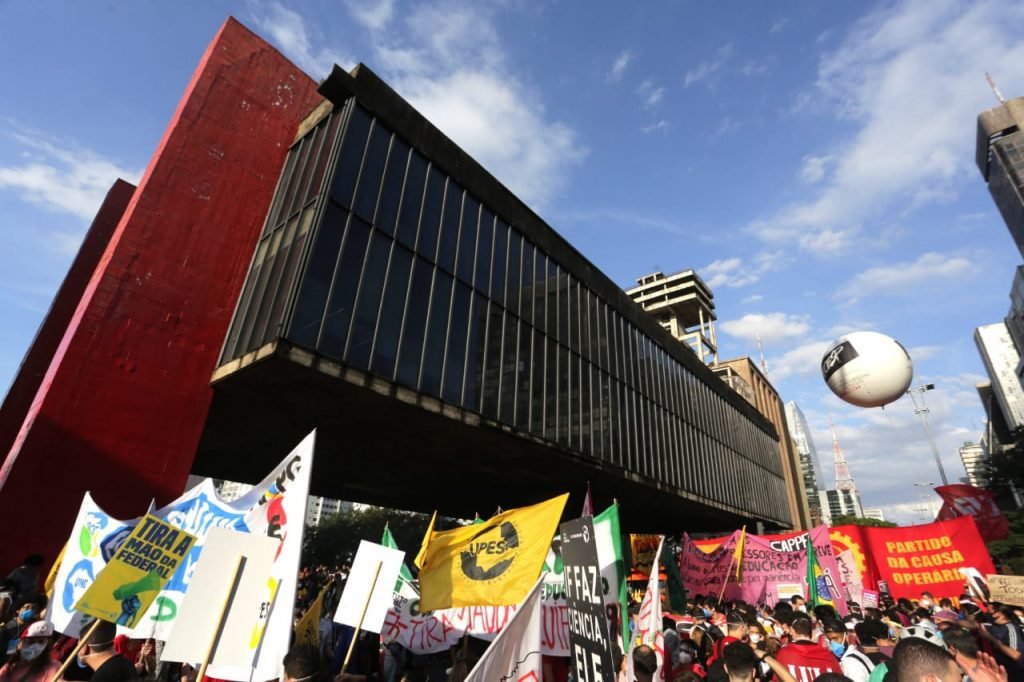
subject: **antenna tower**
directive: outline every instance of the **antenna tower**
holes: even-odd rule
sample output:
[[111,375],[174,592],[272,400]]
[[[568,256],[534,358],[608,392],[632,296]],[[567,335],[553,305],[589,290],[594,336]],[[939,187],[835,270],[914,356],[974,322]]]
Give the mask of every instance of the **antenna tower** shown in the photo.
[[1005,104],[1007,102],[995,82],[990,73],[986,72],[985,76],[988,83],[997,98],[1001,104]]
[[839,442],[834,425],[830,416],[830,424],[833,441],[833,448],[835,471],[835,490],[856,492],[857,489]]
[[761,368],[762,372],[767,379],[768,377],[768,370],[766,362],[764,353],[762,340],[759,331],[757,333],[757,343],[759,351]]

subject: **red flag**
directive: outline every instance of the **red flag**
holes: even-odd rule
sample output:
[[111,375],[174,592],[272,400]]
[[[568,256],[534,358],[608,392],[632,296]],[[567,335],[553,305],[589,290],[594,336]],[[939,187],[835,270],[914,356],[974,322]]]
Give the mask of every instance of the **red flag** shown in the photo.
[[590,484],[588,481],[587,485],[587,489],[583,505],[582,512],[581,516],[586,517],[588,516],[593,517],[593,505],[592,501]]
[[938,515],[938,520],[946,520],[962,516],[970,516],[974,518],[980,534],[987,541],[1007,539],[1009,533],[1008,520],[995,503],[991,491],[964,484],[955,484],[937,487],[936,492],[944,499],[944,504]]

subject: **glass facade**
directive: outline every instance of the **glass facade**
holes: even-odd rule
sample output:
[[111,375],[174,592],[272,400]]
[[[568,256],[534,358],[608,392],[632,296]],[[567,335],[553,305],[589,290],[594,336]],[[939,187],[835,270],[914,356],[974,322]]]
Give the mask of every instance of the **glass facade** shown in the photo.
[[561,448],[666,484],[703,500],[720,503],[768,519],[790,522],[777,441],[641,330],[502,215],[352,98],[335,110],[292,147],[223,350],[224,363],[278,338],[528,434]]
[[989,172],[989,190],[1020,252],[1024,255],[1024,202],[1022,198],[1024,190],[1024,132],[1013,132],[993,142],[991,150],[991,168]]

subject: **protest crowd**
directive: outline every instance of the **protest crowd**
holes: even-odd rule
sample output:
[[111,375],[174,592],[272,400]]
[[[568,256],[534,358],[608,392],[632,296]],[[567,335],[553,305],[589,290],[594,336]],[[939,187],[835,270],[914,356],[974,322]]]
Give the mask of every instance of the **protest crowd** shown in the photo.
[[232,524],[191,524],[193,501],[217,499],[203,484],[165,508],[124,523],[108,516],[87,495],[69,541],[56,561],[30,555],[0,582],[0,682],[49,682],[59,680],[195,682],[263,682],[467,682],[501,680],[565,682],[721,682],[741,680],[891,682],[1024,680],[1024,598],[1024,586],[996,573],[973,520],[969,517],[898,529],[819,528],[774,536],[749,535],[744,528],[720,539],[621,534],[616,504],[594,515],[589,490],[581,517],[561,524],[568,495],[440,531],[432,518],[415,558],[399,550],[386,527],[382,538],[365,538],[354,557],[339,566],[301,565],[302,531],[285,523],[305,506],[312,444],[291,454],[250,496],[234,503]]

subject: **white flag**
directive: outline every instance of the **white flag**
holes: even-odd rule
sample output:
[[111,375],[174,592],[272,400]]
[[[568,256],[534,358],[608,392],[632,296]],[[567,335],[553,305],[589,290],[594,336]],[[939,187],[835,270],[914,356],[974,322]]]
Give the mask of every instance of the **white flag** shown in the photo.
[[464,682],[507,682],[534,681],[542,679],[542,655],[541,651],[542,627],[542,595],[544,580],[543,575],[517,609],[516,613],[494,640],[466,678]]
[[659,577],[660,571],[660,557],[664,543],[664,537],[662,537],[652,565],[648,585],[640,607],[637,622],[637,636],[633,641],[628,654],[628,679],[634,679],[633,670],[633,650],[638,645],[646,645],[651,647],[655,652],[657,660],[657,671],[652,679],[659,681],[665,680],[664,661],[664,644],[663,619],[661,605],[661,594]]

